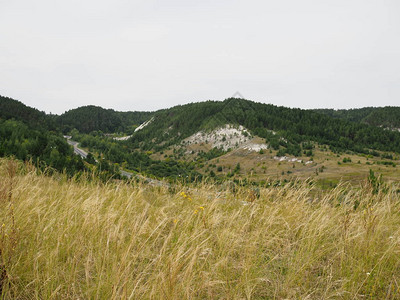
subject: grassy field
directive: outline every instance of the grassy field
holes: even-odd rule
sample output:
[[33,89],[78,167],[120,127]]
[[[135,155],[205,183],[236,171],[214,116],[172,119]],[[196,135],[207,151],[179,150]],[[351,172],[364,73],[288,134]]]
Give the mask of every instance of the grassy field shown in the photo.
[[261,189],[259,199],[251,188],[231,189],[205,184],[198,186],[153,187],[135,183],[111,182],[105,184],[90,180],[69,180],[63,175],[50,177],[38,174],[34,167],[0,159],[0,282],[2,298],[7,299],[400,299],[400,211],[399,186],[376,187],[366,182],[361,189],[342,184],[316,198],[312,192],[313,187],[304,182],[298,182],[281,187]]
[[[251,151],[244,149],[234,149],[223,155],[202,163],[202,166],[197,165],[197,170],[204,175],[210,175],[211,170],[217,176],[221,178],[241,179],[245,178],[255,182],[264,182],[270,180],[289,181],[297,179],[305,180],[311,178],[315,181],[320,189],[329,190],[337,185],[340,181],[350,182],[354,186],[360,185],[368,175],[370,169],[377,173],[382,174],[386,181],[400,182],[400,167],[398,154],[392,153],[379,153],[382,155],[391,155],[392,159],[384,158],[376,156],[353,153],[351,152],[338,154],[331,151],[327,145],[314,145],[313,156],[309,157],[304,155],[299,157],[289,156],[284,160],[280,157],[276,157],[277,151],[265,149],[261,154],[255,151]],[[163,160],[170,156],[176,159],[190,162],[198,158],[197,153],[200,151],[209,152],[212,148],[211,144],[200,143],[182,147],[182,149],[178,147],[174,149],[182,155],[176,154],[172,149],[164,151],[162,155],[158,152],[151,155],[153,159]],[[233,172],[239,162],[241,169],[231,177],[226,175]],[[265,145],[265,140],[256,137],[252,142]],[[292,160],[297,158],[297,162]],[[194,150],[194,154],[190,153]]]
[[[378,157],[370,157],[354,154],[345,154],[337,155],[330,151],[322,151],[318,149],[314,149],[314,154],[312,163],[307,163],[311,159],[308,157],[296,157],[304,163],[285,161],[280,161],[274,158],[275,152],[271,153],[267,150],[262,154],[239,149],[218,158],[212,159],[209,163],[210,165],[223,166],[223,172],[218,172],[216,168],[207,167],[218,175],[225,175],[234,169],[237,163],[240,163],[242,169],[236,177],[249,178],[256,182],[268,179],[279,180],[291,180],[299,178],[303,180],[310,178],[317,182],[330,182],[334,184],[328,185],[327,188],[334,186],[341,181],[351,182],[355,186],[359,185],[368,175],[370,169],[382,175],[386,180],[399,182],[400,176],[400,169],[398,158],[391,160]],[[392,163],[395,165],[384,165],[380,162]],[[294,158],[292,155],[289,160]]]

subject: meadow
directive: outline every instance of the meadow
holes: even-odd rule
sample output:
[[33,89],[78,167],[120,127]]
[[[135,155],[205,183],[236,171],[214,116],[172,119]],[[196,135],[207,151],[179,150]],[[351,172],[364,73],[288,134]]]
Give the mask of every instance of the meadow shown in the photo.
[[368,180],[357,186],[341,183],[331,190],[323,193],[315,193],[313,185],[306,180],[290,182],[284,186],[261,188],[256,195],[251,187],[232,188],[228,185],[199,184],[154,187],[138,182],[110,181],[104,184],[93,178],[69,178],[63,174],[45,175],[29,164],[1,158],[0,163],[0,284],[2,299],[400,299],[400,192],[399,185]]

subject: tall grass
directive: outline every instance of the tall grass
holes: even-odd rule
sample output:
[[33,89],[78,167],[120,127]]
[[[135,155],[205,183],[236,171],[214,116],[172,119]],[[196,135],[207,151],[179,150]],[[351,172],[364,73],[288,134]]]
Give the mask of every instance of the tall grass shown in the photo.
[[40,175],[30,166],[16,165],[14,161],[1,160],[0,165],[0,223],[0,262],[2,297],[6,299],[327,299],[400,299],[400,202],[396,187],[374,194],[367,184],[361,190],[341,185],[318,199],[311,195],[309,185],[300,182],[282,187],[260,190],[260,198],[254,199],[249,189],[244,188],[234,192],[210,185],[194,187],[181,186],[174,189],[119,182],[101,183]]

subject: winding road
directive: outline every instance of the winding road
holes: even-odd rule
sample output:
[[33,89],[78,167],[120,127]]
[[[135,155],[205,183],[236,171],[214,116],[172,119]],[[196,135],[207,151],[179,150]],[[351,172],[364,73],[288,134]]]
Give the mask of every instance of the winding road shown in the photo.
[[[78,147],[78,142],[71,140],[71,137],[67,136],[65,136],[63,137],[67,139],[67,143],[72,146],[73,146],[75,154],[80,156],[83,158],[87,158],[88,153],[82,149]],[[128,177],[126,178],[131,179],[133,175],[134,174],[123,170],[120,170],[120,174],[123,176]]]
[[82,149],[81,150],[78,146],[78,142],[74,141],[71,140],[67,138],[67,141],[69,145],[73,146],[74,150],[74,153],[81,156],[83,158],[87,158],[88,153]]

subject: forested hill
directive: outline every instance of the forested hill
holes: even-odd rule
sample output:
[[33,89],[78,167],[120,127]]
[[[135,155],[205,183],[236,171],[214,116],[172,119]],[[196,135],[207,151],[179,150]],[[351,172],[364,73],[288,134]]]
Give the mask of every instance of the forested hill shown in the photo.
[[91,105],[81,107],[67,111],[56,119],[65,134],[74,128],[83,133],[89,133],[93,131],[101,131],[105,133],[126,132],[133,131],[136,126],[146,121],[151,116],[151,112],[118,112],[111,109],[105,109],[101,107]]
[[[27,133],[24,128],[20,130],[32,138],[39,136],[50,137],[43,133],[47,130],[53,131],[55,136],[61,137],[61,132],[68,133],[73,129],[77,129],[81,133],[89,133],[95,131],[99,134],[120,132],[133,135],[126,145],[131,149],[153,150],[160,151],[172,145],[176,145],[186,138],[200,131],[209,131],[226,124],[241,125],[248,129],[252,135],[262,137],[274,150],[280,150],[280,154],[300,155],[303,150],[303,145],[312,142],[328,145],[333,150],[349,150],[360,153],[368,153],[372,150],[389,151],[400,153],[400,133],[379,127],[398,128],[400,108],[396,107],[354,109],[346,111],[293,109],[241,99],[231,98],[221,101],[209,101],[176,106],[169,109],[165,109],[154,112],[120,112],[95,106],[86,106],[71,110],[60,116],[48,116],[44,113],[26,106],[20,102],[6,97],[0,97],[0,120],[14,119],[27,125],[29,130],[37,131]],[[24,139],[24,134],[17,138],[13,138],[13,145],[17,147]],[[135,128],[142,123],[151,120],[149,124],[139,131],[134,132]],[[11,130],[12,126],[3,122],[3,126]],[[20,149],[31,149],[22,145]],[[21,152],[29,154],[29,150]],[[40,152],[36,151],[36,157]]]
[[176,143],[200,130],[208,130],[224,124],[233,124],[242,125],[248,129],[255,135],[265,138],[275,148],[281,146],[287,149],[287,153],[296,155],[301,152],[300,143],[312,141],[328,145],[333,148],[352,150],[358,152],[365,152],[369,149],[400,152],[400,133],[369,125],[336,118],[323,113],[307,110],[280,107],[269,104],[258,103],[242,99],[230,98],[222,102],[212,101],[188,104],[156,112],[154,116],[154,121],[143,129],[133,135],[131,142],[136,147],[153,148],[161,144],[163,148]]
[[38,166],[45,168],[48,166],[61,171],[65,171],[70,175],[86,169],[81,158],[73,154],[73,150],[62,136],[55,123],[52,117],[33,108],[27,106],[16,100],[9,98],[0,96],[0,157],[7,156],[12,156],[21,160],[30,160]]
[[[48,115],[26,106],[19,101],[3,97],[0,100],[0,157],[12,157],[25,161],[31,161],[41,169],[50,171],[54,169],[66,173],[71,176],[78,176],[84,172],[93,172],[100,178],[106,181],[110,178],[120,178],[120,172],[118,163],[123,163],[131,170],[151,176],[177,178],[184,175],[192,180],[202,177],[195,171],[193,166],[177,161],[164,162],[152,160],[148,154],[124,147],[102,133],[107,132],[114,132],[114,130],[134,130],[136,126],[147,120],[152,114],[147,112],[117,112],[92,106],[80,108],[64,115],[66,121],[71,129],[79,128],[83,131],[94,131],[91,136],[97,145],[105,146],[103,148],[93,147],[96,160],[90,152],[86,159],[82,159],[79,155],[75,155],[73,149],[62,135],[61,128],[68,128],[60,121],[59,116]],[[75,133],[76,140],[81,142]],[[74,132],[79,134],[78,130],[71,130]],[[59,122],[57,127],[55,121]]]
[[51,118],[43,112],[40,111],[34,108],[29,107],[25,105],[19,101],[6,97],[0,95],[0,119],[6,120],[13,119],[17,121],[20,121],[29,126],[35,128],[40,128],[48,130],[56,130],[56,125],[52,118]]
[[370,124],[368,125],[378,126],[390,129],[400,129],[400,107],[389,107],[369,107],[357,109],[340,110],[326,109],[318,109],[314,110],[315,112],[325,114],[332,117],[337,118],[343,119],[354,122],[363,123]]

